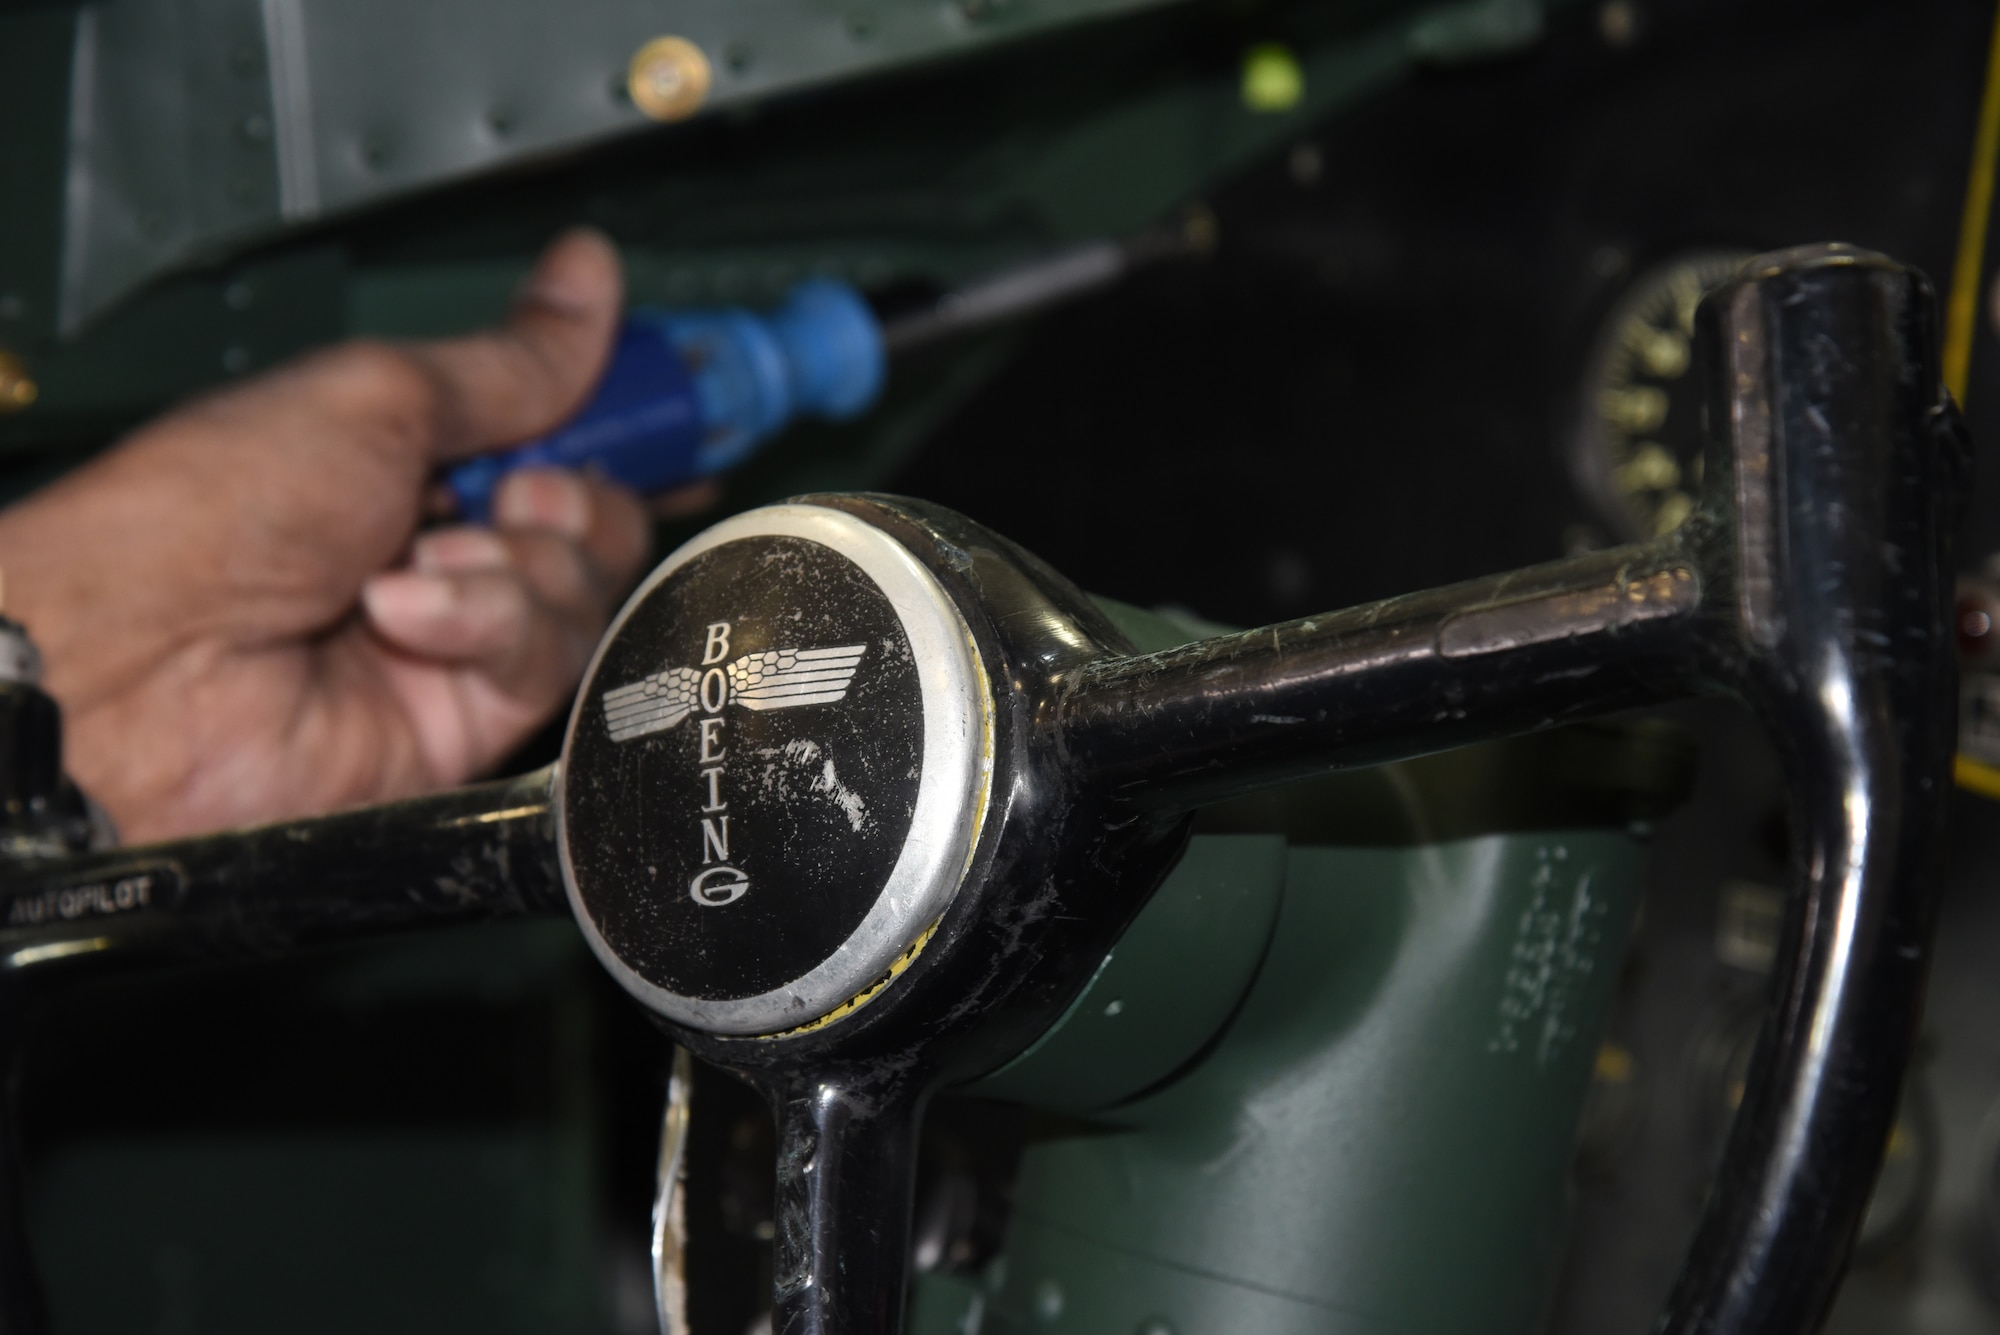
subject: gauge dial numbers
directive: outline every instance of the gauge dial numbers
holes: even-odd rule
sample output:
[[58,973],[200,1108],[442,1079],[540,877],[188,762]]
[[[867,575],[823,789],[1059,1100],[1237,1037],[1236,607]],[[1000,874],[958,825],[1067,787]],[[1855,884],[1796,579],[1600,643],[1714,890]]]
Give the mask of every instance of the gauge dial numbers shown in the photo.
[[1618,540],[1632,541],[1672,532],[1691,514],[1702,468],[1699,392],[1691,361],[1695,313],[1702,297],[1737,273],[1750,251],[1712,250],[1685,253],[1643,273],[1612,306],[1596,336],[1581,391],[1572,465],[1577,481],[1599,517]]

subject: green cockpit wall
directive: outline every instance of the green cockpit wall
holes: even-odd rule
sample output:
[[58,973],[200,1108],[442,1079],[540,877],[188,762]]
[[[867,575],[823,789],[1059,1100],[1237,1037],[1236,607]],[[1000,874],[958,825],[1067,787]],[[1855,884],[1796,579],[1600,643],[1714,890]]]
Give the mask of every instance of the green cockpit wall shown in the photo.
[[[634,302],[692,304],[765,301],[810,272],[832,272],[870,288],[942,286],[1065,243],[1130,233],[1193,207],[1211,184],[1298,131],[1424,64],[1477,58],[1533,43],[1545,25],[1544,0],[1304,0],[424,0],[0,0],[0,401],[0,460],[14,489],[184,395],[347,335],[429,336],[493,319],[540,244],[565,223],[590,221],[621,242]],[[915,368],[878,413],[759,466],[737,497],[867,483],[887,471],[935,415],[1004,356],[1004,332]],[[633,94],[633,56],[663,35],[690,43],[705,83],[685,120],[658,125]]]

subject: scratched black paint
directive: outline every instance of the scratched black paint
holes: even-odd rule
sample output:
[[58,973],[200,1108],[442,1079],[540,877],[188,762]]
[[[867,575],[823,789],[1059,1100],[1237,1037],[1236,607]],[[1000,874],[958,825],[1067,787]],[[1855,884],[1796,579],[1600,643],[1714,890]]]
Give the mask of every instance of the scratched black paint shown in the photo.
[[[880,896],[909,834],[921,772],[923,740],[922,688],[909,644],[893,606],[857,564],[822,543],[775,535],[732,542],[700,554],[653,588],[610,644],[589,683],[570,748],[563,794],[564,834],[577,886],[593,923],[622,961],[647,980],[676,994],[704,1000],[738,999],[778,990],[819,966],[848,939]],[[727,669],[768,651],[855,649],[861,649],[842,700],[757,709],[746,705]],[[645,735],[615,740],[605,696],[655,674],[688,669],[704,674],[686,717]]]
[[[1755,1067],[1700,1229],[1659,1329],[1685,1335],[1816,1329],[1825,1315],[1879,1166],[1917,1026],[1933,919],[1952,729],[1951,540],[1965,451],[1939,384],[1932,295],[1921,276],[1879,257],[1831,247],[1765,256],[1704,306],[1698,335],[1711,429],[1703,512],[1670,539],[1140,659],[1074,589],[1017,549],[947,511],[879,497],[812,498],[869,519],[923,561],[965,614],[995,692],[995,792],[963,889],[899,984],[840,1024],[772,1041],[675,1031],[684,1044],[757,1082],[780,1115],[774,1328],[783,1335],[884,1335],[902,1324],[914,1134],[929,1089],[994,1067],[1058,1016],[1174,857],[1177,808],[1286,776],[1304,764],[1387,759],[1638,703],[1704,693],[1742,698],[1780,745],[1794,799],[1792,902]],[[424,921],[464,920],[544,905],[551,880],[537,783],[525,782],[154,849],[186,870],[188,891],[173,918],[179,937],[277,950]],[[48,888],[105,859],[73,858],[8,869],[19,890]],[[5,935],[20,946],[52,939],[37,928]],[[108,935],[149,915],[104,918]]]
[[[27,951],[34,971],[131,966],[162,960],[276,957],[323,946],[436,927],[567,910],[553,845],[548,770],[415,799],[153,845],[21,862],[0,861],[0,950],[20,969]],[[74,941],[81,932],[95,945],[86,953],[35,952],[35,948]],[[134,877],[148,877],[142,902]]]

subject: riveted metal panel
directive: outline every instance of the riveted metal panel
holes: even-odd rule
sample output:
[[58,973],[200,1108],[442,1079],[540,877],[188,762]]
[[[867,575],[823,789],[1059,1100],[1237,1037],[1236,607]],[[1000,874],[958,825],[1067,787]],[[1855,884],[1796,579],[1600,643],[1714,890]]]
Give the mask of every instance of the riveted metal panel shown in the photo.
[[78,15],[71,54],[59,326],[72,331],[157,270],[212,250],[219,239],[268,223],[276,214],[276,179],[261,30],[255,0],[183,0],[177,3],[86,6]]
[[80,12],[73,48],[60,326],[72,332],[157,273],[288,223],[307,222],[507,164],[554,155],[652,125],[624,93],[625,65],[641,44],[665,33],[689,38],[709,54],[716,80],[708,111],[1083,20],[1158,5],[1162,0],[903,0],[847,5],[811,0],[751,4],[736,0],[591,0],[559,5],[485,0],[162,0],[88,6]]
[[[61,127],[68,98],[67,54],[72,47],[76,15],[68,9],[37,8],[6,16],[0,27],[0,126],[7,127],[4,146],[0,146],[0,347],[15,346],[53,331],[60,217],[54,209],[34,206],[58,197],[63,167],[62,139],[47,130]],[[29,127],[47,127],[41,132],[29,132]]]

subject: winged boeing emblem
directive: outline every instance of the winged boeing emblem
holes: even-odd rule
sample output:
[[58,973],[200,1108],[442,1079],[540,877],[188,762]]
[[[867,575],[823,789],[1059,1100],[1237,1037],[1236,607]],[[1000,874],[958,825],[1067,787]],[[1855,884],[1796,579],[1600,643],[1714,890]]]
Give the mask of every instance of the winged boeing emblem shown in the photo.
[[[825,648],[769,650],[740,656],[724,668],[730,700],[746,708],[761,711],[840,702],[846,694],[866,648],[865,644]],[[606,724],[614,743],[673,729],[700,706],[704,672],[699,668],[673,667],[605,692],[603,702]]]

